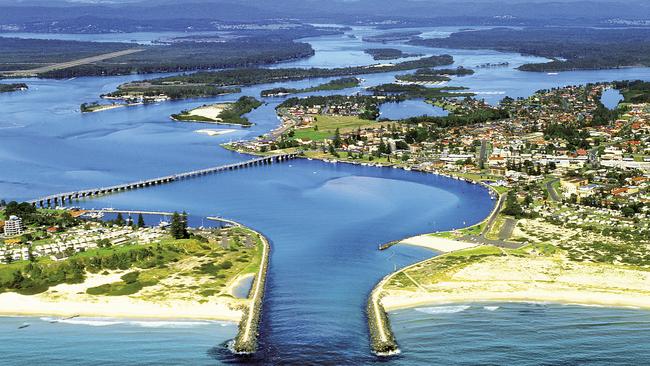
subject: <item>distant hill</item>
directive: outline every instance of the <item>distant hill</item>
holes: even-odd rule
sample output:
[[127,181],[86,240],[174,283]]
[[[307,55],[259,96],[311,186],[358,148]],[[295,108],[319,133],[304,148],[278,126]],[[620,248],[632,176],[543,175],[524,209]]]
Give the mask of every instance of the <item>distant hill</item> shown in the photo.
[[211,0],[172,1],[98,0],[56,0],[52,1],[32,0],[0,0],[0,25],[55,21],[88,17],[108,19],[119,25],[119,20],[134,20],[141,21],[177,19],[235,22],[246,22],[270,19],[285,19],[296,18],[306,21],[322,20],[353,23],[361,20],[442,19],[455,19],[459,23],[470,23],[474,18],[508,20],[566,23],[574,21],[598,23],[611,18],[634,19],[650,19],[650,2],[637,0],[555,0],[551,1],[529,0],[463,0],[459,1],[445,0],[398,0],[275,0]]

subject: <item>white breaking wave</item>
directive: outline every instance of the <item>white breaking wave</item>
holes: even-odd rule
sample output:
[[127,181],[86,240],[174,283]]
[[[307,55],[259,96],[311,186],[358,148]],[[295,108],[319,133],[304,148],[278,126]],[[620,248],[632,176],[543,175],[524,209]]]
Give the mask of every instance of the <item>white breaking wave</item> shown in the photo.
[[234,323],[214,321],[170,321],[148,320],[131,320],[104,318],[78,318],[64,319],[45,317],[40,319],[52,323],[60,323],[74,325],[80,325],[100,327],[119,325],[124,325],[148,328],[189,328],[213,325],[219,325],[223,327],[235,324]]
[[498,307],[500,306],[485,306],[483,308],[486,310],[491,311],[495,311],[500,308]]
[[458,313],[466,310],[471,307],[468,305],[460,305],[456,306],[441,306],[421,308],[416,308],[415,310],[423,313],[432,314],[447,314]]
[[80,318],[65,319],[49,318],[41,318],[41,320],[54,323],[61,323],[75,325],[82,325],[99,327],[116,325],[125,323],[123,321],[116,320],[110,319],[102,319]]
[[[214,325],[219,323],[206,321],[130,321],[126,324],[133,325],[148,328],[188,328],[201,326]],[[228,324],[224,323],[221,325],[224,326]]]
[[471,91],[471,93],[473,93],[477,95],[504,95],[507,93],[504,91]]

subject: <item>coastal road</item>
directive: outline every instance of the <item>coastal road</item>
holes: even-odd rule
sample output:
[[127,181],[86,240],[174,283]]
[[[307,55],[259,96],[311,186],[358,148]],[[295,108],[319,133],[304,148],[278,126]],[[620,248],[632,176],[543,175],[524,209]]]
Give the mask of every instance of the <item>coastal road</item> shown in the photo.
[[7,77],[28,77],[37,76],[38,74],[56,70],[64,69],[87,64],[102,61],[143,51],[145,49],[137,48],[130,49],[104,54],[89,57],[75,60],[41,67],[29,70],[18,70],[4,71],[0,72],[0,75]]

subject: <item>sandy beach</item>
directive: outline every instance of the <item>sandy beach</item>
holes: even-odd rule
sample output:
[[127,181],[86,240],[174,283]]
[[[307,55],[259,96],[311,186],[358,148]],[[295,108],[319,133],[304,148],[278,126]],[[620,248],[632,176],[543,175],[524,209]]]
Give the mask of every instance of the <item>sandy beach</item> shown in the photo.
[[230,103],[219,103],[217,104],[207,105],[189,111],[188,114],[191,116],[196,116],[210,119],[216,122],[223,122],[223,120],[219,117],[223,110],[228,107]]
[[126,104],[111,104],[109,105],[103,105],[92,110],[91,113],[94,113],[109,110],[125,107],[128,105]]
[[[494,256],[470,265],[452,273],[445,273],[442,280],[419,281],[415,287],[406,289],[385,288],[381,301],[387,311],[430,304],[489,301],[522,302],[546,302],[623,307],[650,308],[650,272],[610,265],[570,262],[557,258],[541,257],[533,258],[506,256]],[[406,270],[411,278],[419,278],[416,273]]]
[[195,130],[194,132],[207,135],[210,136],[217,136],[230,133],[237,131],[233,129],[201,129],[199,130]]
[[86,289],[108,283],[118,281],[123,272],[118,272],[107,275],[90,274],[84,284],[63,284],[52,287],[47,291],[41,294],[27,296],[14,293],[0,293],[0,314],[5,316],[12,315],[35,316],[51,315],[64,317],[69,316],[133,318],[174,319],[191,319],[220,320],[238,322],[241,318],[243,312],[234,309],[244,301],[223,297],[213,296],[201,302],[170,298],[165,300],[145,301],[139,295],[123,296],[94,296],[86,294]]
[[398,244],[417,246],[423,247],[444,253],[475,247],[477,244],[433,236],[426,234],[405,239],[399,242]]

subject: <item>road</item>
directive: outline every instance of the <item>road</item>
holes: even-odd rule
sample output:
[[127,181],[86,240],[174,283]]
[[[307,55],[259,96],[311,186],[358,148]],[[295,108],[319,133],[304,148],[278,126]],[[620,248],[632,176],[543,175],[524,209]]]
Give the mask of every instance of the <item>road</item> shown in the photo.
[[51,71],[69,68],[105,60],[144,51],[143,49],[134,48],[105,54],[103,54],[89,57],[66,62],[41,67],[29,70],[18,70],[4,71],[0,72],[0,75],[7,77],[29,77],[36,76],[39,74]]
[[501,228],[498,238],[502,241],[506,241],[511,237],[517,221],[514,219],[510,217],[506,218],[504,223]]
[[499,200],[496,206],[493,210],[487,223],[480,235],[480,237],[484,238],[486,234],[487,233],[488,233],[494,224],[495,221],[498,216],[498,215],[502,209],[505,202],[506,195],[502,193],[499,197]]
[[479,157],[479,162],[481,162],[485,163],[487,159],[487,141],[485,140],[481,140],[481,147]]
[[553,186],[553,185],[559,181],[559,178],[554,178],[546,183],[546,188],[549,193],[549,197],[552,201],[557,202],[561,201],[560,197]]

